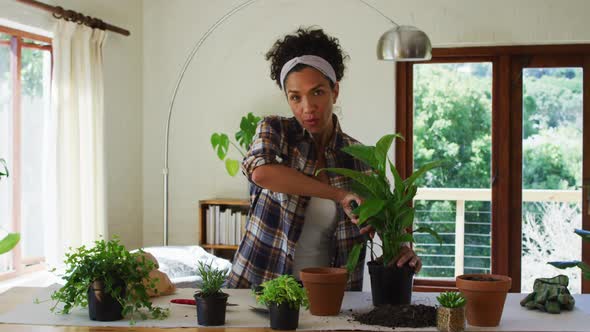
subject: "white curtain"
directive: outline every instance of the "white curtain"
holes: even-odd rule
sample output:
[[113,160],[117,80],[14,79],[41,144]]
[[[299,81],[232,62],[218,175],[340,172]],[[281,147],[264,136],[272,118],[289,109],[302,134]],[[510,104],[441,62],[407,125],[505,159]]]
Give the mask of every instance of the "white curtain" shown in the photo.
[[49,264],[55,266],[63,261],[63,256],[69,247],[76,247],[90,244],[106,232],[105,209],[105,191],[103,121],[104,115],[103,92],[103,66],[102,49],[106,32],[59,19],[54,32],[53,47],[53,70],[51,100],[51,114],[54,125],[47,136],[49,144],[56,150],[48,150],[46,157],[54,159],[47,171],[49,181],[44,185],[48,192],[54,191],[54,200],[48,199],[46,208],[54,207],[53,217],[49,218],[45,233],[46,257]]

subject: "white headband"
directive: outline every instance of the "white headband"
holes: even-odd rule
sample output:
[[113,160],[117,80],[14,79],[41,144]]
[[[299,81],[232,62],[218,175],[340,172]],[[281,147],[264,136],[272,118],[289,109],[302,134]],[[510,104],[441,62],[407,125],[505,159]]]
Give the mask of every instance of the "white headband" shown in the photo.
[[296,65],[300,64],[304,64],[312,67],[318,70],[330,79],[334,84],[337,81],[336,74],[332,66],[324,59],[318,56],[312,55],[302,55],[302,56],[293,58],[284,64],[281,70],[280,77],[281,86],[284,91],[285,87],[285,81],[286,77],[289,73]]

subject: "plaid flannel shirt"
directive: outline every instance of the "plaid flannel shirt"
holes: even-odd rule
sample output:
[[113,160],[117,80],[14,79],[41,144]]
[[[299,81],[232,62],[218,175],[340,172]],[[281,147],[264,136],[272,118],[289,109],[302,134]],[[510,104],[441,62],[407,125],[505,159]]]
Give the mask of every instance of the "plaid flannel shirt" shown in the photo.
[[[249,180],[250,192],[250,204],[249,216],[244,237],[235,255],[231,273],[228,279],[228,288],[249,288],[283,274],[291,274],[296,245],[304,224],[305,213],[310,197],[273,192],[255,185],[251,179],[252,173],[256,167],[268,164],[283,164],[312,177],[317,169],[316,147],[311,136],[294,118],[274,116],[264,118],[258,125],[252,145],[242,164],[242,170]],[[352,223],[340,205],[338,205],[336,226],[331,241],[330,250],[331,266],[340,267],[346,264],[348,255],[355,243],[361,242],[363,238],[357,226]],[[359,142],[342,132],[336,116],[333,115],[335,129],[331,140],[325,150],[326,167],[340,167],[370,173],[371,169],[361,161],[341,151],[342,148]],[[348,290],[361,290],[364,265],[365,250],[362,251],[356,270],[350,274],[347,286]],[[329,185],[350,190],[351,180],[343,176],[329,172]]]

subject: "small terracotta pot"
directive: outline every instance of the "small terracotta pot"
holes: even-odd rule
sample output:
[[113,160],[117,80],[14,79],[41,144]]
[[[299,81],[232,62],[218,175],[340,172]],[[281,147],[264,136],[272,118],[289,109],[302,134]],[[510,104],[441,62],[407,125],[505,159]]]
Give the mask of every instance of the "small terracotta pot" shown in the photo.
[[469,324],[475,326],[489,327],[498,326],[500,322],[507,293],[511,286],[511,278],[507,276],[490,274],[464,274],[456,277],[456,285],[466,299],[466,317]]
[[339,314],[347,282],[348,276],[347,270],[342,268],[310,267],[312,268],[305,268],[300,271],[300,278],[307,293],[310,305],[310,311],[312,315],[321,316],[331,316]]
[[442,306],[437,308],[437,327],[438,331],[443,332],[461,332],[465,330],[465,307],[455,308],[447,308]]

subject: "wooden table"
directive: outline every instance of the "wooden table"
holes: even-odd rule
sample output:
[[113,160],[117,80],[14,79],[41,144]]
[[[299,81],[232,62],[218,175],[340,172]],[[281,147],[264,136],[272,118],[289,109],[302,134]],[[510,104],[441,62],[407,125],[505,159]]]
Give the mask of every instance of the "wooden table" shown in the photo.
[[265,332],[276,332],[269,328],[259,328],[255,329],[239,328],[227,328],[229,329],[221,328],[146,328],[136,327],[138,328],[130,327],[81,327],[49,326],[30,326],[6,324],[0,324],[0,331],[5,332],[84,332],[113,332],[126,331],[149,332],[222,332],[226,331],[231,332],[250,332],[254,331]]
[[[467,326],[467,331],[590,331],[590,294],[582,295],[575,295],[576,301],[576,310],[558,315],[553,315],[523,308],[519,305],[519,301],[523,298],[525,294],[509,294],[507,299],[501,324],[495,328],[482,328]],[[55,332],[88,332],[92,331],[101,332],[127,331],[150,332],[160,331],[173,332],[217,332],[226,331],[231,332],[262,331],[267,332],[274,331],[267,327],[240,328],[234,327],[216,328],[194,327],[178,327],[182,326],[196,326],[196,319],[193,313],[186,317],[187,310],[178,315],[179,311],[188,309],[175,307],[172,308],[177,318],[169,319],[169,326],[177,327],[142,327],[123,325],[117,327],[81,326],[52,326],[48,324],[43,324],[44,319],[36,319],[39,325],[27,325],[36,320],[32,317],[44,317],[45,311],[35,307],[26,307],[21,316],[23,324],[0,324],[0,332],[19,332],[32,331]],[[343,315],[334,318],[339,319],[340,323],[332,325],[326,317],[311,316],[308,312],[303,312],[300,317],[300,328],[307,326],[311,330],[316,329],[326,329],[333,326],[333,330],[351,330],[358,326],[352,323]],[[343,305],[343,312],[347,312],[346,305],[350,307],[352,303],[358,303],[360,299],[370,307],[370,293],[347,293]],[[239,308],[248,307],[246,301],[252,301],[251,296],[244,291],[230,290],[236,293],[229,298],[236,303],[241,303]],[[434,293],[421,293],[415,292],[413,299],[419,303],[434,305],[436,302]],[[14,298],[0,295],[0,314],[6,312]],[[245,311],[235,311],[231,314],[228,310],[228,322],[236,321],[237,315]],[[264,318],[258,318],[255,325],[241,325],[245,326],[256,326],[268,324],[268,320]],[[185,296],[192,290],[180,290],[180,295]],[[74,325],[70,319],[61,321],[65,324]],[[395,331],[407,331],[407,328],[396,328]],[[363,324],[362,329],[373,329]],[[423,330],[436,331],[436,328],[428,328]],[[19,294],[19,298],[24,298],[23,294]],[[28,313],[32,313],[29,319]],[[190,308],[191,314],[194,309]],[[157,326],[162,324],[153,324]]]

